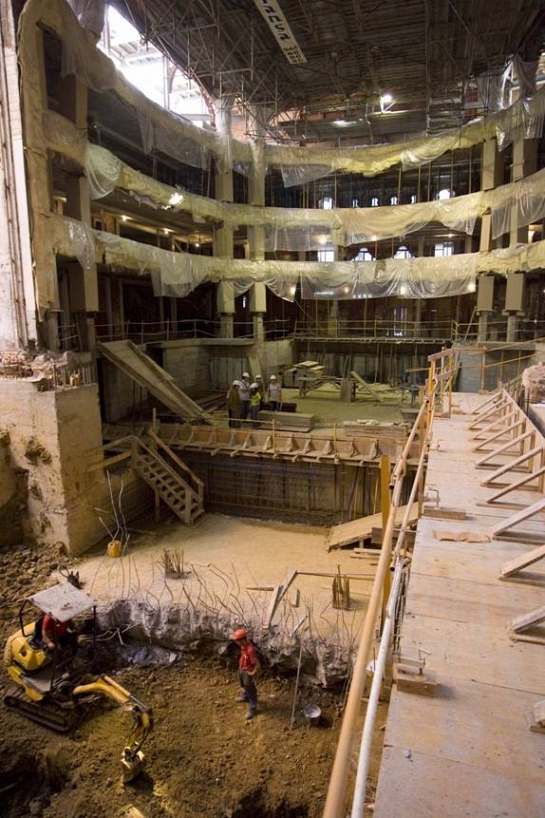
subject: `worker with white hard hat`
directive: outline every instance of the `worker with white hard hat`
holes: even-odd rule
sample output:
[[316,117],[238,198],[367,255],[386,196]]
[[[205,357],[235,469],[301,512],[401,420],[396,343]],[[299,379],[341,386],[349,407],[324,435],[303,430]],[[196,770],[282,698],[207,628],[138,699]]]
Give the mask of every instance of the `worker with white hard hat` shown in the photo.
[[252,422],[252,428],[258,428],[258,416],[259,410],[261,406],[261,396],[257,382],[253,382],[250,387],[250,415]]
[[241,417],[244,422],[250,413],[250,389],[251,381],[249,372],[243,372],[241,381],[240,382],[239,392],[241,401]]
[[234,428],[240,428],[241,408],[240,385],[240,380],[234,380],[231,385],[227,393],[227,405],[229,421],[229,427]]
[[281,409],[282,401],[282,392],[280,383],[275,375],[271,375],[270,377],[268,390],[270,407],[272,411],[277,411]]
[[263,404],[265,400],[265,386],[261,375],[257,374],[255,377],[255,382],[258,388],[260,396],[260,408],[263,408]]

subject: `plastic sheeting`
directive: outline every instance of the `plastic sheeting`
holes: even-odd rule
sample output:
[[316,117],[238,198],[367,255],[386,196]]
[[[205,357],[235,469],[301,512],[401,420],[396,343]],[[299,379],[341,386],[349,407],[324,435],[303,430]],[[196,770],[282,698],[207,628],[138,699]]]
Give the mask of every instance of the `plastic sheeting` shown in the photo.
[[[403,236],[421,229],[431,222],[439,222],[451,229],[471,235],[474,231],[476,220],[488,211],[492,210],[492,229],[494,238],[509,232],[512,218],[516,212],[519,228],[543,217],[545,210],[545,169],[518,182],[502,186],[491,191],[483,191],[452,199],[405,205],[333,210],[261,207],[222,202],[181,191],[152,179],[124,164],[108,150],[92,145],[86,145],[85,166],[93,198],[101,198],[119,187],[146,198],[157,206],[189,211],[196,220],[207,219],[233,227],[238,225],[261,226],[265,227],[265,248],[266,252],[285,251],[316,251],[329,244],[347,246]],[[74,155],[66,144],[69,130],[61,128],[62,116],[48,114],[48,145]]]
[[506,275],[545,268],[545,241],[482,253],[464,254],[445,257],[431,257],[365,262],[334,262],[327,264],[316,262],[260,261],[219,258],[171,252],[99,231],[94,231],[79,222],[59,216],[51,216],[47,221],[47,232],[55,252],[78,258],[86,274],[93,269],[94,262],[152,277],[155,294],[173,297],[185,297],[201,283],[226,281],[233,282],[236,296],[246,291],[255,283],[262,282],[277,295],[288,300],[294,300],[297,285],[301,284],[303,298],[354,299],[393,296],[405,298],[435,298],[472,292],[476,275],[493,272]]
[[493,238],[509,233],[512,226],[523,227],[541,219],[545,216],[545,168],[530,176],[508,185],[503,186],[487,192],[486,199],[490,204],[492,215],[492,234]]
[[99,38],[101,37],[105,18],[105,4],[104,0],[67,0],[77,18],[80,25]]

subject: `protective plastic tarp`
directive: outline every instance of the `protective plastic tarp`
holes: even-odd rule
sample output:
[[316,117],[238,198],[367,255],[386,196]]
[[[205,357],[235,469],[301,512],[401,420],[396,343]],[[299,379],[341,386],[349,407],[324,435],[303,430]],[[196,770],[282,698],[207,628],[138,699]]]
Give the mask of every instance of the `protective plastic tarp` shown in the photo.
[[59,7],[62,21],[62,29],[59,33],[63,41],[62,58],[62,77],[73,73],[89,87],[100,93],[110,90],[115,86],[117,74],[114,63],[94,46],[79,23],[77,18],[66,3],[61,3]]
[[86,147],[86,159],[85,164],[87,177],[89,182],[90,193],[91,199],[95,200],[105,197],[115,189],[121,170],[121,160],[108,150],[92,144],[88,143]]
[[509,233],[515,218],[517,227],[523,227],[541,219],[545,216],[545,168],[528,177],[488,192],[486,197],[492,212],[492,233],[493,239]]
[[332,270],[325,270],[319,275],[314,275],[305,271],[301,271],[301,295],[303,299],[329,299],[348,300],[395,296],[401,298],[434,298],[464,294],[475,290],[476,256],[472,255],[435,258],[401,259],[390,259],[372,262],[353,262],[345,264],[339,274],[344,280],[340,284],[338,278],[332,278],[331,274],[338,264],[331,264]]
[[91,32],[98,38],[100,38],[104,26],[105,12],[105,4],[104,0],[66,0],[76,16],[81,27]]
[[333,171],[333,166],[330,171],[324,171],[324,166],[318,165],[305,164],[305,165],[286,166],[282,165],[280,167],[283,183],[285,188],[306,184],[322,178]]
[[175,158],[179,162],[202,169],[207,169],[209,161],[209,153],[203,146],[198,144],[192,136],[188,136],[183,132],[190,126],[180,121],[178,130],[166,130],[157,125],[148,112],[138,110],[138,118],[144,151],[148,154],[157,151]]
[[67,237],[69,244],[69,250],[65,246],[64,253],[69,253],[77,258],[85,274],[91,273],[95,267],[95,245],[93,231],[89,226],[79,221],[67,218],[63,218],[66,230]]
[[[118,186],[143,197],[150,203],[160,207],[190,212],[196,221],[206,219],[234,227],[241,225],[265,227],[265,251],[316,251],[331,243],[346,246],[402,236],[421,229],[431,222],[439,222],[452,229],[471,235],[474,231],[476,220],[489,210],[492,214],[492,229],[494,238],[509,232],[512,213],[517,209],[518,227],[524,226],[542,217],[545,197],[545,169],[522,180],[496,188],[446,200],[371,208],[351,208],[334,210],[260,207],[222,202],[182,191],[152,179],[124,164],[106,149],[88,145],[86,150],[85,169],[90,182],[93,198],[101,198]],[[62,152],[67,137],[57,125],[63,117],[48,116],[55,126],[51,145]]]

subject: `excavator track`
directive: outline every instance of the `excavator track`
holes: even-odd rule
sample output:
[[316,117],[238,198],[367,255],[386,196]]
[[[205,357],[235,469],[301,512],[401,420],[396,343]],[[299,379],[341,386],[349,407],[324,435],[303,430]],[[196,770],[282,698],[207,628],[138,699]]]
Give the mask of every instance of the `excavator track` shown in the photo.
[[18,711],[21,715],[58,733],[68,733],[76,727],[79,720],[79,715],[76,707],[63,707],[53,701],[32,702],[16,689],[4,696],[4,703],[9,708]]

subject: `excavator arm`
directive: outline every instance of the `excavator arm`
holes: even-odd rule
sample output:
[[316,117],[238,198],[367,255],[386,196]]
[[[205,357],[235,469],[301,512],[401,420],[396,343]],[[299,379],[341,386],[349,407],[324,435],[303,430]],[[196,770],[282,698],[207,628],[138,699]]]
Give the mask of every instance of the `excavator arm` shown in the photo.
[[90,683],[76,686],[71,693],[75,698],[91,694],[104,696],[112,700],[117,704],[133,714],[134,720],[133,728],[126,740],[121,759],[123,770],[123,782],[127,783],[133,780],[142,770],[144,763],[144,755],[140,749],[153,726],[152,711],[127,690],[109,676],[103,676]]

